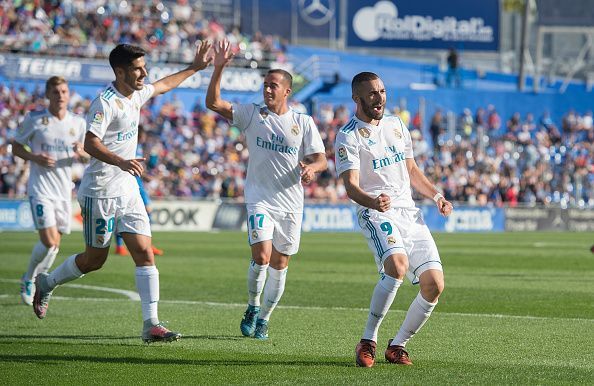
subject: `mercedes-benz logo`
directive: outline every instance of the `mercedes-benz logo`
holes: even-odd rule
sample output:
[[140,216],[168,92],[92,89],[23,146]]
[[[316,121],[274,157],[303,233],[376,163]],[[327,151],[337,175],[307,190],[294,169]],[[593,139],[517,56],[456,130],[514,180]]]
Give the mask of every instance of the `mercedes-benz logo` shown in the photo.
[[299,0],[299,12],[302,18],[311,25],[320,26],[327,23],[335,14],[335,0]]

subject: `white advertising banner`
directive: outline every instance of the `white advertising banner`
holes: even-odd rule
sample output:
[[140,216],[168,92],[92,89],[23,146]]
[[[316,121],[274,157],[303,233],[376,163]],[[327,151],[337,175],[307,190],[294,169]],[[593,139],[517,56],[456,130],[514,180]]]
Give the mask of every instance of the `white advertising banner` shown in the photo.
[[[218,204],[213,201],[151,201],[151,207],[152,211],[151,216],[151,231],[211,231]],[[80,207],[77,201],[73,201],[73,208],[72,231],[82,231],[82,219]]]

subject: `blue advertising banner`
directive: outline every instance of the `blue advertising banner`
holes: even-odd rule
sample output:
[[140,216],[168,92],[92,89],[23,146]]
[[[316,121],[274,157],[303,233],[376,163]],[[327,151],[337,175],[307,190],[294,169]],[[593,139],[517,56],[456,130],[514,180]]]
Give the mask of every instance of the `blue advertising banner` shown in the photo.
[[0,230],[16,230],[20,231],[27,230],[34,230],[33,220],[29,202],[25,200],[0,200]]
[[[3,54],[0,58],[0,76],[8,79],[45,80],[54,75],[62,76],[72,83],[105,85],[115,79],[113,72],[107,61],[86,60],[74,58],[43,57]],[[221,81],[221,89],[225,91],[253,93],[261,90],[263,77],[257,69],[246,69],[228,68],[223,74]],[[192,89],[207,90],[213,68],[211,66],[203,71],[198,72],[183,82],[178,88],[185,89]],[[150,65],[147,83],[152,83],[164,77],[183,69],[184,65],[172,65],[155,63]]]
[[346,204],[328,205],[321,204],[317,205],[306,204],[304,208],[304,213],[302,225],[302,231],[307,232],[348,232],[359,231],[355,206]]
[[[447,218],[440,215],[434,205],[420,206],[425,222],[431,231],[446,232],[488,232],[505,230],[505,211],[500,208],[495,208],[464,206],[457,206],[451,215]],[[321,204],[317,205],[306,204],[304,208],[304,214],[302,228],[303,232],[360,232],[355,206],[346,204],[328,205]]]
[[447,49],[453,47],[457,49],[495,51],[499,49],[499,0],[451,0],[447,1],[433,0],[428,1],[408,0],[363,0],[355,2],[348,2],[347,19],[347,46],[354,47],[416,48],[421,49]]
[[435,206],[421,206],[425,222],[431,231],[448,232],[482,232],[505,231],[505,211],[500,208],[479,207],[467,206],[456,206],[451,215],[447,217],[440,215]]

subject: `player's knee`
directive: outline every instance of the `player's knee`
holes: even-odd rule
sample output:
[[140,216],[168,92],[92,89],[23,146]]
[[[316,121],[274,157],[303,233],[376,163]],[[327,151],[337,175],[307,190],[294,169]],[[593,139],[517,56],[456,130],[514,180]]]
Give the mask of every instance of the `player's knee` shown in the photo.
[[43,239],[41,241],[44,246],[49,249],[53,248],[57,248],[59,247],[59,243],[55,240],[49,239]]
[[270,256],[264,251],[260,251],[260,252],[253,254],[252,257],[256,264],[261,265],[265,265],[270,263]]
[[388,257],[384,263],[384,270],[388,275],[398,279],[402,279],[405,275],[407,271],[409,266],[407,256],[398,254],[396,255],[392,255]]
[[436,300],[443,293],[445,286],[443,279],[438,279],[434,280],[430,280],[422,285],[421,290],[423,297],[427,300],[432,302]]

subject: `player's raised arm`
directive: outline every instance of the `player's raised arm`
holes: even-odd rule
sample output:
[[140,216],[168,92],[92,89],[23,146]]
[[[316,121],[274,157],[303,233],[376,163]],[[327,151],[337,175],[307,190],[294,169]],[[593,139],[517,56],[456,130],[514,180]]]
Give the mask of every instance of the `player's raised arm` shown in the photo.
[[198,47],[192,64],[187,68],[163,78],[153,83],[154,89],[153,96],[163,94],[177,87],[185,80],[199,71],[207,67],[212,60],[212,56],[210,52],[212,44],[211,42],[206,40],[201,42],[200,46]]
[[414,158],[407,158],[406,163],[412,187],[416,189],[419,193],[428,198],[431,198],[435,202],[440,213],[445,216],[450,215],[453,209],[453,205],[448,201],[442,195],[427,178],[419,168]]
[[231,51],[230,44],[227,40],[223,40],[215,45],[214,54],[214,69],[207,92],[206,99],[206,107],[216,112],[227,119],[232,120],[233,118],[233,111],[231,103],[221,98],[220,91],[221,76],[225,66],[232,60],[233,54]]

